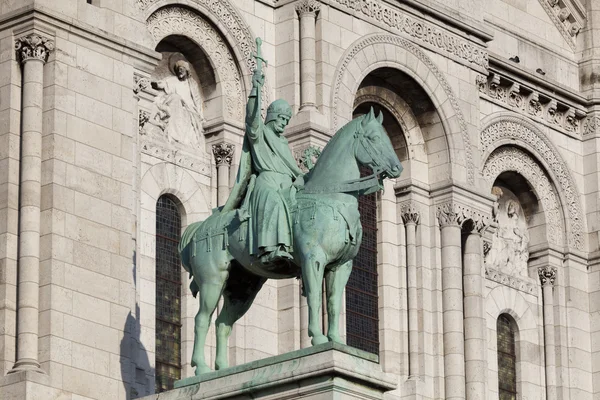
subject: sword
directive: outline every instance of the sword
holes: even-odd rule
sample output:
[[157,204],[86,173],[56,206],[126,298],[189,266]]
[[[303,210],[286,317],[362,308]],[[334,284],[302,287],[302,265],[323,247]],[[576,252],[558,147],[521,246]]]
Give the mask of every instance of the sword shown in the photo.
[[256,52],[252,54],[252,56],[256,61],[257,66],[256,67],[256,71],[261,72],[262,72],[262,66],[263,62],[267,67],[268,65],[268,61],[262,57],[261,50],[262,40],[259,36],[256,39]]

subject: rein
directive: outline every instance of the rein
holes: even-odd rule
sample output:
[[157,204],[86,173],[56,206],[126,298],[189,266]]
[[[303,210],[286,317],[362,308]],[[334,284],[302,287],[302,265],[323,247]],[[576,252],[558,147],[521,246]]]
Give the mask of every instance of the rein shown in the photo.
[[[383,169],[378,159],[377,153],[369,141],[365,142],[365,136],[363,132],[360,137],[360,143],[371,158],[374,165],[373,172],[371,175],[356,179],[344,181],[337,184],[319,185],[309,188],[304,188],[297,193],[312,194],[354,193],[360,195],[364,195],[372,193],[382,188],[382,180],[379,176]],[[356,159],[356,143],[354,149],[354,156]]]

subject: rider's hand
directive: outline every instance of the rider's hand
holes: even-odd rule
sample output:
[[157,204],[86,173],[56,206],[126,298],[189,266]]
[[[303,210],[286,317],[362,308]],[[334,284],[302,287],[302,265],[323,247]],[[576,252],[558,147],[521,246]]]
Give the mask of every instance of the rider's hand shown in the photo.
[[303,187],[305,182],[304,183],[304,179],[303,175],[298,175],[300,176],[296,177],[295,181],[293,182],[293,186],[299,189]]
[[253,74],[252,81],[253,86],[255,87],[264,86],[265,75],[262,72],[262,71],[255,70]]

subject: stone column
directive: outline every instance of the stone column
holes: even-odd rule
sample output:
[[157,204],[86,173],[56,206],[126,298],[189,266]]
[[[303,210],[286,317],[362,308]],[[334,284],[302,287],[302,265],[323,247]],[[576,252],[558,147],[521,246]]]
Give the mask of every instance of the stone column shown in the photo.
[[487,365],[485,356],[486,348],[486,324],[484,312],[483,281],[482,271],[484,267],[482,253],[483,249],[481,233],[487,222],[484,218],[471,216],[471,224],[472,230],[468,235],[466,239],[463,260],[464,319],[466,395],[466,400],[486,400],[486,383]]
[[421,216],[413,204],[409,203],[402,210],[402,218],[405,226],[406,234],[406,257],[407,273],[408,303],[408,318],[409,340],[409,378],[419,377],[420,373],[419,352],[419,310],[417,286],[418,285],[417,278],[416,227]]
[[300,0],[296,5],[296,10],[300,19],[300,65],[301,103],[300,110],[309,109],[314,109],[316,102],[316,49],[315,44],[316,20],[316,16],[320,8],[320,3],[316,0]]
[[443,333],[444,359],[444,377],[445,399],[465,400],[465,371],[463,313],[463,305],[461,243],[461,227],[463,216],[456,204],[449,202],[437,206],[437,216],[441,231],[441,246]]
[[556,400],[557,396],[556,367],[554,323],[554,311],[553,288],[556,276],[557,269],[553,267],[548,266],[539,268],[538,272],[542,287],[543,301],[544,334],[545,350],[546,396],[548,400]]
[[39,281],[40,222],[42,123],[43,81],[43,67],[50,53],[54,48],[54,42],[35,33],[16,39],[15,45],[18,58],[22,65],[23,82],[22,91],[22,115],[20,177],[19,241],[18,276],[17,325],[17,356],[13,371],[32,369],[41,371],[38,359]]
[[215,158],[217,169],[217,204],[219,207],[224,205],[228,199],[229,191],[229,182],[230,168],[232,163],[235,147],[233,144],[223,143],[212,145],[213,154]]

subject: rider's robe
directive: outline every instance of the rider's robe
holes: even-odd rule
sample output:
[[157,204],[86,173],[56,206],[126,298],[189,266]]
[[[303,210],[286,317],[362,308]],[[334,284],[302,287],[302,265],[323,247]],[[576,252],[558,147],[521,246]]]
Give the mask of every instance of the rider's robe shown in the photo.
[[236,184],[224,208],[224,212],[237,208],[244,195],[245,187],[251,174],[257,174],[255,185],[249,199],[249,211],[251,216],[252,246],[250,250],[251,254],[260,256],[260,248],[266,248],[271,251],[274,246],[284,244],[290,252],[293,244],[292,235],[291,213],[289,201],[292,183],[298,176],[303,174],[292,155],[286,138],[277,134],[261,122],[255,130],[247,125],[242,155]]

